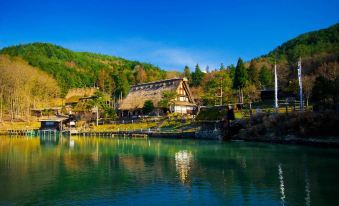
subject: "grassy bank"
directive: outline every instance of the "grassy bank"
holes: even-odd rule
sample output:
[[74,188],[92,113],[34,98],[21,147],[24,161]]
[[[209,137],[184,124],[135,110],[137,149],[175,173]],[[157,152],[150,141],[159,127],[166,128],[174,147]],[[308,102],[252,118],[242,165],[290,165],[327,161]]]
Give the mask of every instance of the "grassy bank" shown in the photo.
[[119,131],[126,130],[136,130],[152,128],[156,127],[157,123],[155,122],[140,122],[142,123],[138,123],[120,124],[108,124],[95,126],[91,128],[90,127],[90,131],[100,132],[111,131],[116,131],[121,130]]
[[0,130],[16,130],[33,129],[39,129],[40,125],[40,122],[37,122],[33,121],[31,122],[0,122]]

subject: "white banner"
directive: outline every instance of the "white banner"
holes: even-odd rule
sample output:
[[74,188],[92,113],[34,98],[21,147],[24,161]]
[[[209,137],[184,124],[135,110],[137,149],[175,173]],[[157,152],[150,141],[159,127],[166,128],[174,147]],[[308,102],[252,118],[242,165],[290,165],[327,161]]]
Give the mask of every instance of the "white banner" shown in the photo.
[[300,110],[303,111],[304,107],[303,103],[303,99],[302,84],[302,73],[301,58],[298,62],[298,73],[299,89],[300,105]]

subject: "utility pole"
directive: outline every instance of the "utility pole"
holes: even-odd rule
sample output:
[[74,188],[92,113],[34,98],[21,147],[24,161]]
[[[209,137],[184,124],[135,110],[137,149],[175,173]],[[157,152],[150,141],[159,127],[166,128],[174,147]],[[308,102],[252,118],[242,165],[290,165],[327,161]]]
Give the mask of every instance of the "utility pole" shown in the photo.
[[98,126],[99,116],[99,110],[98,106],[95,107],[96,115],[96,126]]

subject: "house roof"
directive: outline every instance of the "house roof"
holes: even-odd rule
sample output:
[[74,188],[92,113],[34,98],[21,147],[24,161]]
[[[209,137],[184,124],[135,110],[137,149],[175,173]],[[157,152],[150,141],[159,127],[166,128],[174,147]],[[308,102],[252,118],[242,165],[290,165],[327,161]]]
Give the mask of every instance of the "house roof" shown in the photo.
[[89,97],[93,97],[98,90],[98,88],[94,87],[91,87],[87,88],[74,88],[69,90],[65,98],[66,99],[66,103],[75,103],[79,102],[81,98]]
[[55,117],[57,118],[45,119],[41,119],[40,122],[62,122],[68,119],[67,117]]
[[[132,110],[139,109],[143,108],[144,104],[145,101],[150,100],[152,101],[155,107],[157,107],[158,103],[162,98],[163,92],[166,91],[176,91],[178,88],[181,82],[183,82],[184,86],[188,92],[188,95],[191,96],[191,94],[188,87],[187,80],[186,78],[176,78],[172,79],[168,79],[160,81],[153,82],[135,85],[131,88],[128,94],[124,100],[121,103],[119,107],[120,110]],[[190,97],[190,102],[187,102],[188,105],[194,104],[194,100]]]

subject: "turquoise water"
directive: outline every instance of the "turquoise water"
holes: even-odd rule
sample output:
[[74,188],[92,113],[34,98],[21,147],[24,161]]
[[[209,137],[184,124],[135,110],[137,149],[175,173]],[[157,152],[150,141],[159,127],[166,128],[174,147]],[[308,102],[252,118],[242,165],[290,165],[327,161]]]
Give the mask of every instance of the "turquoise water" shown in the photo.
[[299,146],[273,145],[262,143],[228,142],[158,139],[115,139],[93,138],[56,138],[48,139],[0,136],[0,205],[155,205],[312,205],[339,205],[339,150],[331,149],[323,149]]

